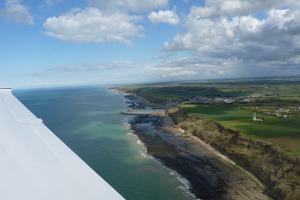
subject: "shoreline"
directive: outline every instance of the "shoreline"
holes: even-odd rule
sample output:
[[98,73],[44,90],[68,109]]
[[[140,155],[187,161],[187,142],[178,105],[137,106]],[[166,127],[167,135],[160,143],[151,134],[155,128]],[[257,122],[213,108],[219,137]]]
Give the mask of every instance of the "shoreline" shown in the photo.
[[164,166],[176,172],[181,176],[190,182],[191,186],[190,191],[196,198],[205,199],[270,199],[264,192],[260,185],[258,184],[231,164],[230,164],[219,157],[204,146],[195,141],[189,137],[182,136],[167,132],[160,127],[157,120],[153,119],[151,120],[144,116],[137,116],[131,123],[131,128],[145,146],[148,154],[149,154],[159,161]]
[[[235,172],[245,175],[249,181],[254,183],[260,188],[258,192],[264,195],[263,199],[298,199],[300,196],[299,167],[300,161],[299,157],[292,157],[286,154],[280,147],[273,143],[263,139],[257,139],[249,138],[234,130],[223,126],[215,121],[194,115],[189,115],[187,111],[179,107],[171,107],[158,106],[165,109],[164,116],[168,116],[174,124],[168,127],[155,125],[151,131],[143,130],[138,123],[134,123],[140,130],[136,133],[139,137],[150,138],[156,133],[160,131],[165,131],[164,135],[171,134],[184,138],[188,140],[194,141],[198,138],[206,143],[197,142],[199,146],[207,144],[205,150],[211,149],[210,147],[214,148],[212,152],[219,151],[216,163],[212,163],[214,166],[220,160],[228,159],[224,155],[233,160],[236,164],[231,163]],[[172,144],[172,139],[166,140],[158,134],[158,137],[150,139],[148,143],[143,142],[147,145],[147,149],[156,144],[151,140],[158,140],[165,145],[161,147],[161,152],[170,150],[169,154],[175,156],[179,148],[183,155],[190,150],[181,148],[184,143]],[[251,196],[257,193],[257,189],[252,195],[242,198],[229,198],[227,194],[217,199],[255,199]],[[180,173],[186,163],[177,162],[174,169]],[[232,193],[230,187],[235,186],[225,187],[228,182],[226,179],[224,185],[226,193]],[[159,159],[159,155],[155,156],[155,151],[150,153]],[[133,91],[130,95],[139,96]],[[165,162],[170,162],[171,159],[165,158]],[[199,176],[196,171],[193,176]],[[179,155],[177,161],[181,159]],[[185,174],[184,178],[188,178]],[[240,191],[236,191],[238,195]],[[175,146],[172,150],[172,145]],[[210,158],[214,156],[207,156]],[[147,96],[147,94],[142,95]]]
[[[146,153],[151,156],[163,166],[175,172],[181,177],[187,180],[190,184],[189,193],[195,195],[195,199],[254,199],[271,199],[266,194],[261,184],[259,184],[246,174],[247,171],[237,165],[231,160],[216,150],[208,144],[195,136],[186,136],[183,131],[178,128],[174,128],[174,124],[173,120],[165,115],[136,116],[128,122],[130,125],[130,129],[135,136],[142,142],[146,149]],[[136,106],[136,97],[140,103],[140,100],[138,96],[127,93],[124,97],[128,107],[132,109],[140,110],[141,106]],[[150,105],[146,101],[144,105]]]
[[141,145],[144,149],[145,147],[145,151],[140,151],[141,155],[142,156],[148,159],[153,160],[156,162],[162,167],[168,170],[170,175],[175,176],[177,180],[182,184],[178,186],[177,185],[177,189],[180,189],[185,195],[194,200],[203,200],[201,199],[196,197],[196,195],[192,192],[191,191],[191,185],[189,181],[184,177],[176,171],[168,167],[160,160],[149,153],[148,152],[147,148],[145,143],[141,141],[139,137],[131,127],[130,122],[126,123],[126,125],[130,126],[126,128],[131,131],[127,132],[128,136],[129,135],[136,138],[136,144]]

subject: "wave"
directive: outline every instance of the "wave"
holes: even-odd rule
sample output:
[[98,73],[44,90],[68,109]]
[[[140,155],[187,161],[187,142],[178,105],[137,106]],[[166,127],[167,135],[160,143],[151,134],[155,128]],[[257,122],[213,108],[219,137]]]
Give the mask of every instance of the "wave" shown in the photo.
[[145,147],[145,151],[140,151],[141,156],[142,156],[148,159],[153,160],[157,162],[164,168],[168,170],[170,175],[177,177],[175,178],[183,185],[179,185],[177,188],[183,191],[185,195],[186,195],[190,198],[196,200],[201,200],[198,198],[196,198],[195,193],[194,195],[191,191],[191,186],[190,182],[174,170],[165,166],[164,163],[150,154],[148,154],[145,144],[142,142],[130,127],[131,127],[130,123],[123,123],[126,127],[128,131],[127,134],[128,135],[136,137],[137,139],[136,143]]
[[[148,159],[156,161],[160,165],[164,168],[168,170],[170,175],[175,176],[178,181],[183,185],[179,185],[177,188],[183,191],[185,195],[186,195],[192,199],[197,200],[202,200],[198,198],[197,199],[195,194],[191,192],[191,185],[189,181],[178,173],[178,172],[164,165],[164,163],[150,154],[149,155],[146,149],[144,152],[140,152],[142,156]],[[145,144],[138,139],[137,143],[143,145]]]
[[145,145],[139,138],[136,143],[145,147]]
[[197,198],[195,194],[191,192],[191,185],[189,181],[179,174],[179,173],[172,169],[165,166],[163,162],[162,162],[158,159],[151,155],[147,153],[147,151],[143,152],[141,152],[141,155],[144,157],[155,161],[164,168],[168,170],[170,175],[175,176],[178,181],[183,185],[179,185],[177,188],[183,191],[185,195],[186,195],[192,199],[195,200],[202,200],[198,198]]
[[168,168],[170,171],[170,175],[172,175],[176,176],[176,177],[182,184],[182,186],[180,186],[176,187],[184,191],[184,193],[192,199],[197,200],[202,200],[198,198],[190,191],[191,187],[190,182],[175,171],[169,168]]
[[131,125],[129,124],[131,123],[125,122],[122,124],[127,128],[125,129],[130,130]]
[[126,133],[128,134],[126,135],[128,135],[132,136],[137,137],[135,134],[130,131]]

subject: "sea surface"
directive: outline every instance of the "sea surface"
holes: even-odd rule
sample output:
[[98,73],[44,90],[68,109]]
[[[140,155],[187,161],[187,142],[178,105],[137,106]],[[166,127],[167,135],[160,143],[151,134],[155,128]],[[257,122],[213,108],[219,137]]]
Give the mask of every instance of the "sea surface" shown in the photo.
[[53,132],[82,159],[125,198],[129,200],[154,200],[180,200],[191,199],[186,193],[187,185],[184,179],[180,179],[177,174],[164,167],[157,161],[148,156],[144,147],[139,141],[137,137],[131,133],[127,122],[131,117],[122,115],[119,112],[127,109],[126,102],[123,95],[115,93],[114,91],[106,88],[96,87],[77,87],[75,88],[39,89],[29,90],[18,90],[13,92],[16,97],[39,118],[43,119],[46,126]]

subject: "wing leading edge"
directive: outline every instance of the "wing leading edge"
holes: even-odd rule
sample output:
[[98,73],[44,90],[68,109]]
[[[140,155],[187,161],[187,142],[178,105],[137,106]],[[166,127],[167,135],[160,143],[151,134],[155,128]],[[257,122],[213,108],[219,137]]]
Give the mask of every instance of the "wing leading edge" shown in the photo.
[[111,199],[115,200],[124,198],[117,192],[95,172],[46,127],[41,120],[37,118],[19,101],[13,95],[10,89],[0,89],[0,186],[0,199],[12,200],[22,199],[29,200],[54,200],[88,200]]

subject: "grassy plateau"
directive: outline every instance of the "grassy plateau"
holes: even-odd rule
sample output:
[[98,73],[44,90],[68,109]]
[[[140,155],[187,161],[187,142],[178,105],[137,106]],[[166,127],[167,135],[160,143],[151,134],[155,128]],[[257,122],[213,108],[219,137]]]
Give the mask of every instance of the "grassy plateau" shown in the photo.
[[[176,83],[168,83],[128,86],[119,88],[123,91],[136,94],[150,101],[159,105],[167,105],[174,101],[176,106],[180,106],[191,114],[201,116],[215,121],[226,127],[238,131],[245,136],[250,137],[257,138],[270,141],[284,148],[289,155],[300,155],[300,78],[275,78],[273,79],[258,79],[236,80],[217,81]],[[200,96],[214,98],[222,98],[251,97],[255,97],[257,100],[247,103],[238,103],[224,104],[214,103],[210,104],[200,103],[186,103],[181,99],[191,99]],[[287,114],[289,117],[276,116],[280,110],[292,110],[292,114]],[[258,119],[264,119],[264,121],[252,121],[254,111]],[[265,110],[271,110],[269,114]]]

